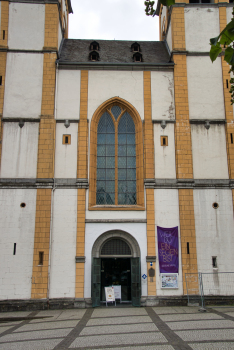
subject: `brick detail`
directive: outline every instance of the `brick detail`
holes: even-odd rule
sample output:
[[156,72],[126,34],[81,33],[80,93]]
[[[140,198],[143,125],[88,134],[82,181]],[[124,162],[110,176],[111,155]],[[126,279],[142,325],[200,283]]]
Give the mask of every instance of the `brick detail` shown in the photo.
[[[156,254],[155,239],[155,218],[154,193],[154,189],[146,189],[146,205],[147,225],[147,255],[149,256],[153,256]],[[154,280],[152,282],[150,278],[146,279],[148,280],[148,295],[156,295],[156,277],[152,279]],[[147,269],[151,268],[150,267],[149,263],[147,263]]]
[[[231,104],[231,95],[229,91],[230,87],[230,79],[231,77],[229,72],[230,68],[226,61],[224,61],[224,56],[221,57],[222,67],[223,82],[224,100],[225,105],[226,127],[226,136],[227,154],[228,162],[229,178],[234,180],[234,143],[231,144],[231,139],[234,142],[234,135],[233,112],[233,107]],[[224,29],[227,23],[226,12],[226,7],[219,7],[220,32]],[[228,81],[228,87],[226,86]],[[232,133],[232,138],[230,137]]]
[[188,91],[187,80],[187,72],[186,55],[174,55],[175,68],[174,72],[175,100],[175,109],[176,115],[175,134],[176,156],[176,168],[177,178],[182,179],[189,179],[193,178],[192,146],[191,139],[191,129],[189,121]]
[[54,118],[49,116],[41,116],[39,131],[38,151],[37,174],[37,178],[54,178],[54,163],[55,141],[55,132],[56,124]]
[[[7,47],[8,45],[8,31],[9,13],[9,1],[1,1],[1,17],[0,24],[1,22],[0,35],[0,47]],[[3,41],[3,31],[5,31],[5,38]],[[1,68],[1,64],[0,66]]]
[[81,71],[81,81],[80,104],[80,119],[78,133],[78,152],[77,173],[77,177],[80,178],[87,178],[87,171],[88,149],[88,124],[87,119],[88,97],[88,71]]
[[[186,49],[185,38],[185,32],[184,13],[184,8],[182,7],[173,7],[172,13],[171,15],[172,35],[172,50],[184,50]],[[180,2],[184,2],[186,1],[182,1]]]
[[[77,239],[76,252],[76,256],[84,256],[85,254],[85,219],[86,197],[86,190],[84,189],[78,189],[78,193],[77,214]],[[84,296],[84,263],[76,263],[76,275],[75,296],[77,298],[83,298]]]
[[[180,226],[181,249],[182,257],[182,264],[183,282],[183,286],[184,294],[187,294],[186,286],[185,273],[197,274],[198,271],[197,266],[196,235],[195,228],[194,207],[193,196],[193,189],[179,189],[179,204]],[[196,274],[195,277],[194,282],[190,283],[190,287],[192,287],[193,291],[191,294],[197,294],[199,291],[199,287]],[[190,254],[187,254],[187,242],[189,242],[189,246]]]
[[45,29],[44,44],[44,48],[47,49],[51,49],[58,50],[58,35],[59,15],[58,6],[55,2],[55,4],[45,4]]
[[[49,249],[50,239],[51,201],[51,189],[37,189],[36,215],[35,229],[34,248],[33,262],[32,283],[31,298],[36,299],[47,298],[48,278]],[[44,258],[43,265],[39,267],[39,252],[44,252]]]
[[144,71],[144,144],[145,166],[145,178],[151,178],[151,179],[155,177],[154,170],[155,170],[154,163],[154,144],[153,127],[151,109],[152,109],[151,100],[151,72],[149,71]]
[[43,73],[43,78],[42,97],[42,101],[41,114],[43,115],[47,115],[54,116],[55,94],[56,69],[55,62],[58,56],[54,53],[48,53],[44,54]]

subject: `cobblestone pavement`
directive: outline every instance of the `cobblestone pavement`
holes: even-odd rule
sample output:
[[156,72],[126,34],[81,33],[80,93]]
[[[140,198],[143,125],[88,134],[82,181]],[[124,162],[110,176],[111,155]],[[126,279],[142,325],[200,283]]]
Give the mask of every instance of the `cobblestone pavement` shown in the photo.
[[208,308],[206,312],[200,312],[198,307],[155,307],[137,308],[129,307],[121,308],[108,306],[108,308],[60,310],[55,310],[28,312],[18,312],[0,313],[0,350],[16,350],[89,349],[128,350],[132,349],[141,350],[180,350],[191,349],[195,350],[222,349],[234,349],[234,307],[218,307]]

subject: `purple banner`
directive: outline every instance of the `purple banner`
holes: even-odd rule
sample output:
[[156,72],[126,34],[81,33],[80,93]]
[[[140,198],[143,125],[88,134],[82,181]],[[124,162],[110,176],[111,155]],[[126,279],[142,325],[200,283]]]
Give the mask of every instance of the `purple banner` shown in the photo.
[[158,248],[159,263],[160,273],[178,273],[179,262],[178,253],[178,225],[177,227],[169,228],[164,228],[157,226]]

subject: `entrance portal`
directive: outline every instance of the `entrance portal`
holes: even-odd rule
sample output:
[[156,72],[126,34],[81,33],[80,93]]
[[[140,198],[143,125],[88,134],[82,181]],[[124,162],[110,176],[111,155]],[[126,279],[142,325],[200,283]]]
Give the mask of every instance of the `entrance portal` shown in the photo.
[[105,302],[105,287],[115,285],[120,285],[121,287],[122,301],[132,301],[132,306],[140,306],[141,292],[140,255],[140,251],[138,243],[132,236],[125,232],[117,230],[115,231],[109,231],[98,237],[93,246],[92,253],[93,258],[92,263],[92,301],[93,307],[100,306],[100,302]]
[[114,285],[121,285],[121,301],[131,301],[131,258],[102,258],[101,261],[101,301],[105,301],[105,288]]

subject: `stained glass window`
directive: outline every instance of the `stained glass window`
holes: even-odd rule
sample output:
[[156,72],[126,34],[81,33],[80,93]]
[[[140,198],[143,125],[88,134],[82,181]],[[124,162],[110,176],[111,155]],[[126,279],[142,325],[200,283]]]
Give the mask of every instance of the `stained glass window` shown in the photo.
[[[112,106],[110,115],[108,112],[104,112],[99,121],[97,131],[97,169],[96,192],[96,205],[136,205],[136,156],[135,133],[135,125],[131,116],[125,111],[121,118],[117,121],[118,117],[122,111],[119,106]],[[116,173],[115,169],[119,170]]]

